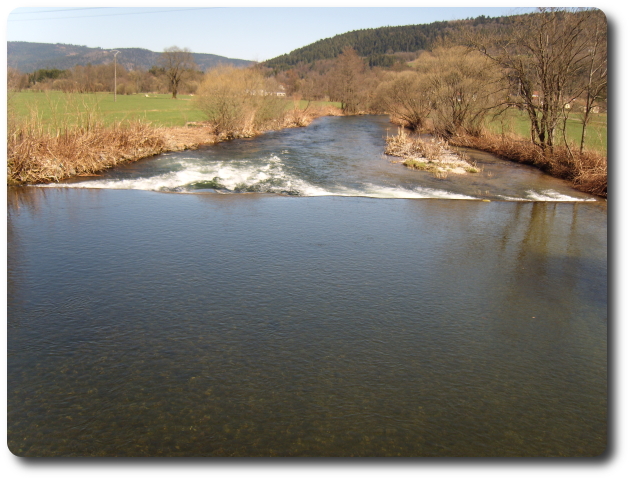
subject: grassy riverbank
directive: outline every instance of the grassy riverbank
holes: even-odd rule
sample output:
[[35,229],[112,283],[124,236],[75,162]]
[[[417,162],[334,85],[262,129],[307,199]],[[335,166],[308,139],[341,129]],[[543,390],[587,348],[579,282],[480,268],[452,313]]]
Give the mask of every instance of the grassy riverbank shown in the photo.
[[[478,136],[461,134],[451,136],[443,146],[466,147],[484,151],[514,162],[531,165],[554,177],[567,180],[579,191],[607,198],[607,114],[596,114],[588,125],[584,152],[580,152],[578,147],[581,134],[581,127],[577,113],[567,121],[566,143],[564,132],[560,131],[553,152],[544,152],[532,143],[529,137],[529,122],[524,113],[517,110],[511,110],[500,120],[490,121],[484,132]],[[429,171],[442,177],[449,169],[440,168],[440,161],[431,150],[436,150],[436,145],[420,141],[417,137],[402,135],[387,138],[386,154],[405,158],[403,164],[411,168]],[[431,120],[423,133],[435,134],[431,127]]]
[[577,150],[558,147],[552,152],[544,152],[529,141],[514,135],[502,135],[489,133],[476,137],[463,135],[452,137],[449,141],[449,145],[468,147],[494,154],[509,160],[534,166],[552,176],[570,181],[577,190],[602,197],[607,198],[607,155],[592,151],[586,151],[581,153]]
[[408,135],[403,129],[399,129],[398,135],[387,137],[384,154],[404,158],[400,163],[410,168],[427,171],[439,178],[444,178],[450,173],[462,174],[479,172],[477,166],[466,162],[466,157],[448,147],[466,147],[491,153],[507,160],[534,166],[554,177],[570,181],[577,190],[605,198],[607,197],[607,154],[594,150],[587,150],[581,152],[576,148],[556,147],[553,152],[544,152],[524,137],[514,134],[499,134],[488,131],[478,136],[461,134],[452,136],[447,141],[435,139],[427,141],[417,136]]
[[[74,176],[93,175],[124,162],[133,161],[164,152],[195,148],[224,140],[227,136],[213,131],[204,122],[204,115],[196,107],[190,95],[174,100],[165,95],[142,95],[117,96],[116,103],[112,94],[65,94],[61,92],[25,92],[10,95],[7,128],[7,183],[11,185],[34,183],[56,182]],[[230,137],[249,136],[273,129],[306,126],[316,117],[340,113],[334,105],[323,103],[294,102],[287,100],[284,116],[255,132],[244,128],[242,134],[232,132]]]
[[566,125],[566,132],[560,130],[553,153],[543,152],[530,141],[530,122],[525,112],[510,108],[501,119],[490,122],[486,132],[478,137],[463,135],[448,139],[451,145],[469,147],[488,152],[512,161],[532,165],[552,176],[570,181],[577,190],[607,198],[607,113],[593,114],[586,130],[584,151],[580,152],[578,147],[582,132],[581,115],[577,113],[570,113]]

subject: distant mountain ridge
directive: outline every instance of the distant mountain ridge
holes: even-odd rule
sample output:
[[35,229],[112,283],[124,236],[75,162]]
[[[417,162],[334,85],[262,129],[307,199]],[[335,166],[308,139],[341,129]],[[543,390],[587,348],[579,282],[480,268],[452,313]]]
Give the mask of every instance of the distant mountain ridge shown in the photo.
[[[65,44],[53,44],[15,41],[8,41],[7,46],[7,67],[15,68],[24,73],[31,73],[41,68],[66,70],[77,65],[84,66],[88,64],[96,65],[113,63],[113,50],[119,50],[116,60],[118,64],[122,65],[129,70],[148,69],[157,64],[161,52],[155,52],[141,48],[123,48],[107,49]],[[204,71],[219,64],[228,64],[241,67],[252,65],[254,61],[230,58],[212,54],[198,53],[193,53],[193,57],[200,70]]]

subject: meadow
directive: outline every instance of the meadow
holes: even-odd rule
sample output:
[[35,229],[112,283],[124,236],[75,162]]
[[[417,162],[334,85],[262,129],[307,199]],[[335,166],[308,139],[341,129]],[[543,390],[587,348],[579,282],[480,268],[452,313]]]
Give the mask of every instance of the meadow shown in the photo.
[[[493,121],[489,125],[489,129],[494,133],[513,133],[524,138],[530,138],[530,126],[529,119],[526,112],[515,109],[508,109],[502,117]],[[606,155],[607,151],[607,113],[599,113],[597,114],[592,114],[586,129],[585,144],[585,149],[601,154]],[[580,139],[582,128],[581,119],[581,115],[577,113],[570,113],[567,123],[567,140],[573,146],[579,146]],[[557,137],[557,143],[563,143],[563,137],[561,129]]]
[[100,120],[107,125],[128,121],[140,121],[154,125],[167,127],[182,126],[189,122],[204,121],[203,113],[194,107],[191,95],[180,95],[177,100],[173,100],[170,94],[154,94],[116,95],[115,99],[113,93],[91,93],[81,94],[56,91],[38,92],[25,91],[9,94],[9,108],[13,110],[17,118],[29,118],[33,112],[36,112],[41,122],[46,125],[74,124],[77,120],[89,113],[98,115]]
[[[189,122],[202,122],[206,119],[202,111],[196,107],[193,95],[179,95],[174,101],[170,94],[151,94],[117,95],[115,101],[113,93],[66,93],[58,91],[37,92],[33,91],[9,92],[8,106],[11,113],[18,119],[31,118],[34,112],[42,124],[52,126],[75,125],[88,115],[96,115],[103,124],[108,125],[130,121],[138,121],[158,127],[177,127],[184,126]],[[300,109],[329,106],[340,106],[339,102],[308,102],[302,99],[298,105]],[[292,100],[286,99],[287,109],[293,109],[295,104]]]

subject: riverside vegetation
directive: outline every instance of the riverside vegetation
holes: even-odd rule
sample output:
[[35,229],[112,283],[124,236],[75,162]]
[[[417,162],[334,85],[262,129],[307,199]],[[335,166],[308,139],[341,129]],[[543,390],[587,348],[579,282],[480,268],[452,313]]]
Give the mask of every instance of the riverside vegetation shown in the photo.
[[[275,97],[238,92],[234,89],[224,93],[222,104],[210,104],[202,98],[188,104],[179,123],[167,120],[173,112],[167,107],[177,102],[164,102],[159,116],[153,111],[155,123],[147,120],[147,112],[140,109],[134,100],[139,97],[120,97],[120,108],[105,114],[101,106],[111,107],[111,96],[96,98],[92,95],[74,93],[53,99],[49,94],[40,94],[39,104],[20,105],[30,113],[21,116],[17,114],[16,98],[10,98],[7,127],[7,181],[9,185],[54,182],[74,176],[93,175],[124,162],[133,161],[168,151],[191,149],[229,139],[248,137],[273,129],[307,126],[317,116],[338,114],[338,108],[331,104],[291,101]],[[236,76],[242,80],[244,76],[255,85],[263,79],[256,71],[224,68],[219,76],[226,85],[230,85]],[[194,118],[200,121],[184,121],[189,118]],[[124,118],[116,118],[115,113],[119,113]],[[210,78],[217,79],[215,71]]]
[[453,150],[446,141],[435,138],[428,140],[417,137],[411,137],[404,129],[400,128],[396,136],[387,136],[385,152],[389,156],[403,157],[401,163],[409,168],[431,172],[437,178],[446,178],[449,173],[460,174],[477,173],[481,171],[474,162],[461,153]]
[[[268,130],[307,125],[314,117],[331,114],[389,114],[392,123],[414,133],[388,138],[388,154],[408,156],[406,165],[443,175],[446,170],[417,149],[425,149],[464,146],[486,151],[510,160],[530,164],[554,176],[568,180],[580,191],[607,197],[606,105],[607,101],[607,27],[604,13],[595,9],[564,9],[544,8],[533,14],[439,24],[419,51],[407,51],[416,43],[400,40],[394,48],[408,50],[388,55],[388,62],[376,61],[374,55],[383,55],[382,29],[335,37],[334,55],[326,42],[316,42],[320,52],[311,59],[305,46],[300,57],[293,54],[248,68],[218,67],[203,74],[191,68],[171,76],[165,67],[144,72],[122,72],[119,93],[120,104],[110,102],[111,95],[90,110],[85,104],[86,92],[101,91],[84,79],[97,77],[101,86],[108,84],[106,66],[94,67],[90,78],[83,69],[45,72],[26,78],[11,70],[7,76],[12,90],[65,90],[70,96],[64,111],[39,104],[29,110],[18,105],[8,114],[8,183],[55,181],[74,175],[90,174],[124,161],[175,149],[189,148],[232,138],[249,137]],[[177,101],[157,106],[155,93],[138,94],[146,89],[181,93]],[[414,138],[417,133],[429,133],[437,140],[425,146]],[[163,55],[191,55],[187,50],[170,47]],[[371,52],[367,46],[376,34],[380,50]],[[403,29],[397,33],[415,35],[411,30]],[[18,92],[17,99],[32,92]],[[462,169],[473,172],[474,164]],[[173,87],[172,78],[182,82]]]

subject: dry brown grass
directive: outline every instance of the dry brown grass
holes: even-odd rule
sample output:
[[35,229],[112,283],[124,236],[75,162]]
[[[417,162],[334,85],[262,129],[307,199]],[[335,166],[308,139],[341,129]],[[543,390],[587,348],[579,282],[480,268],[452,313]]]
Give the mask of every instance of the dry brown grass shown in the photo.
[[183,127],[162,127],[155,130],[163,137],[165,144],[165,151],[179,151],[189,149],[195,149],[204,145],[210,145],[220,142],[220,137],[214,134],[207,124],[199,122],[189,122]]
[[165,146],[163,137],[151,126],[137,122],[107,126],[95,122],[88,126],[67,126],[61,130],[52,131],[44,127],[35,117],[29,121],[17,122],[9,122],[7,134],[7,184],[38,183],[56,181],[76,175],[89,175],[114,166],[122,162],[135,160],[162,152]]
[[[251,122],[244,122],[233,126],[229,132],[217,130],[217,124],[209,121],[203,122],[189,122],[185,128],[172,128],[163,129],[167,138],[171,138],[171,142],[187,143],[185,148],[193,148],[201,144],[210,144],[227,140],[242,138],[250,138],[264,133],[268,131],[290,128],[307,127],[314,119],[324,116],[342,116],[343,114],[339,108],[332,106],[311,106],[303,109],[296,105],[293,109],[289,110],[282,116],[275,119],[271,119],[255,128]],[[197,132],[192,135],[191,131]]]
[[385,153],[388,155],[407,158],[421,157],[428,160],[439,160],[443,155],[447,144],[441,140],[433,139],[426,141],[418,137],[414,137],[407,135],[404,129],[399,129],[398,134],[394,136],[387,137]]
[[331,105],[319,106],[313,106],[309,104],[306,108],[302,109],[296,104],[294,108],[285,114],[284,118],[281,125],[281,128],[286,128],[303,127],[307,126],[315,119],[324,116],[342,116],[343,114],[340,108]]
[[591,152],[580,153],[566,148],[556,147],[553,153],[546,153],[528,141],[521,138],[505,135],[484,134],[478,137],[470,136],[456,136],[449,139],[449,144],[473,148],[491,153],[512,161],[532,165],[553,176],[571,181],[576,189],[584,192],[603,197],[607,197],[607,157],[597,153]]
[[438,138],[426,139],[416,136],[410,136],[401,128],[396,136],[391,136],[386,138],[385,154],[403,158],[402,164],[410,168],[430,172],[437,178],[446,178],[449,173],[463,174],[468,173],[479,173],[480,169],[475,165],[464,155],[453,150],[447,142]]
[[339,111],[333,107],[319,107],[301,110],[297,107],[275,122],[269,122],[258,130],[244,127],[231,135],[214,133],[207,123],[192,123],[185,127],[156,127],[139,121],[119,123],[107,127],[101,120],[98,112],[91,111],[80,117],[76,115],[63,117],[75,119],[74,123],[62,122],[45,123],[35,110],[28,119],[18,119],[9,110],[7,130],[7,185],[56,182],[73,176],[92,175],[125,162],[134,161],[167,151],[178,151],[215,143],[230,138],[249,137],[262,133],[267,130],[306,126],[318,117],[328,115],[339,115]]

